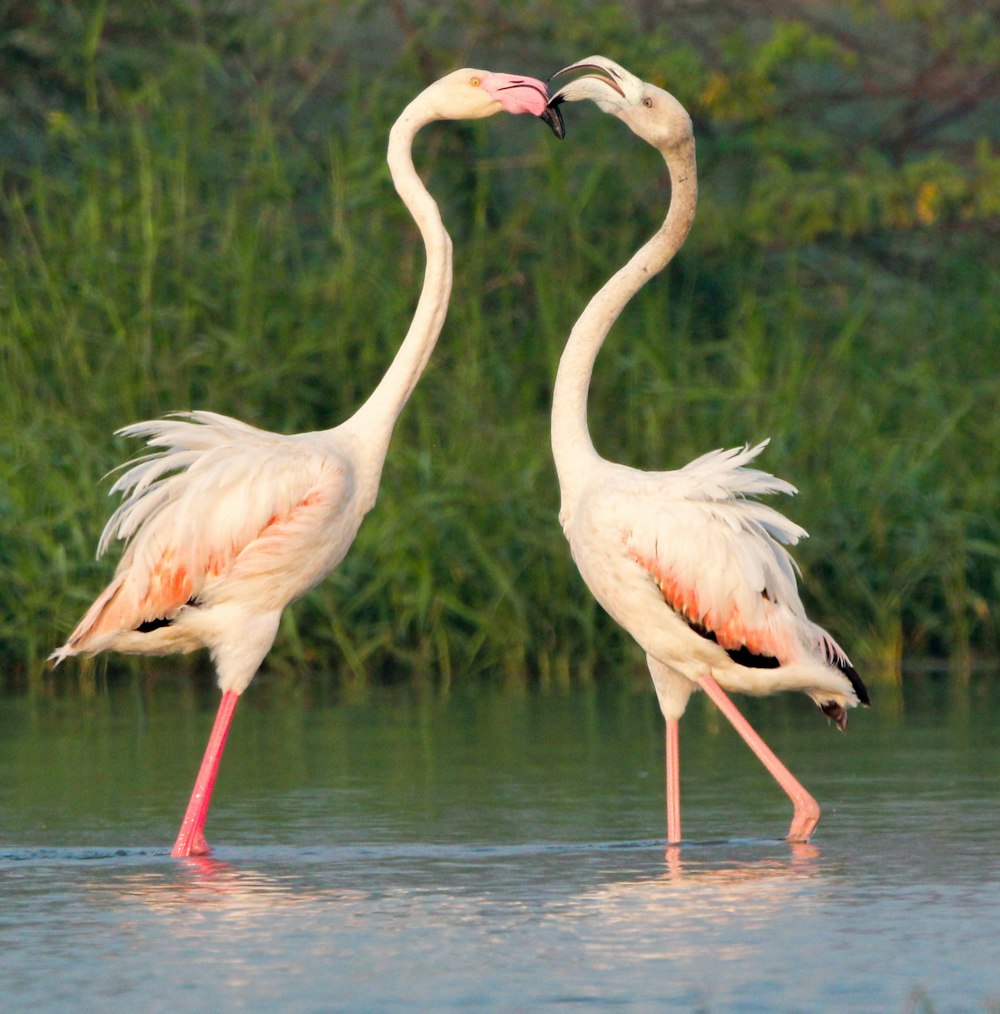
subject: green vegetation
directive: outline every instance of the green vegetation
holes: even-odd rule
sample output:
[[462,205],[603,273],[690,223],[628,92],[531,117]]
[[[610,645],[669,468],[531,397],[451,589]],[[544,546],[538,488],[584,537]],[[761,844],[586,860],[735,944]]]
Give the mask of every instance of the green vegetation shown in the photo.
[[[695,115],[703,196],[692,238],[671,269],[633,301],[600,358],[591,399],[594,440],[605,454],[644,467],[673,467],[710,448],[773,437],[763,464],[803,490],[781,506],[813,534],[798,552],[807,604],[877,683],[918,657],[969,665],[997,653],[1000,576],[1000,261],[999,32],[977,5],[922,2],[809,4],[745,3],[645,5],[630,15],[618,4],[529,2],[458,4],[446,19],[437,5],[351,2],[115,3],[43,1],[6,4],[0,22],[0,530],[0,685],[14,690],[44,680],[44,662],[109,576],[114,560],[93,561],[97,537],[112,506],[100,477],[139,448],[111,435],[122,424],[186,407],[210,408],[283,432],[334,425],[359,405],[396,352],[420,284],[423,250],[383,166],[388,127],[408,98],[439,73],[466,64],[543,76],[597,50],[674,91]],[[589,295],[662,218],[669,194],[657,155],[588,104],[568,108],[565,143],[526,118],[430,127],[420,137],[415,160],[441,204],[456,245],[456,280],[451,310],[433,362],[397,427],[379,500],[348,559],[326,583],[288,612],[267,666],[277,672],[326,671],[345,681],[509,679],[569,682],[603,677],[638,664],[636,650],[593,603],[575,572],[556,519],[558,496],[547,441],[549,395],[562,342]]]

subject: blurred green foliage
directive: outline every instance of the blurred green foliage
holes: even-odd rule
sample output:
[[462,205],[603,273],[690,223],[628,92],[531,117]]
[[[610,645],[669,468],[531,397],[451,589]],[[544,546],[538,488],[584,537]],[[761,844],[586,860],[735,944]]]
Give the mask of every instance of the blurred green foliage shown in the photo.
[[[996,253],[1000,202],[1000,35],[996,10],[967,2],[580,2],[572,10],[548,0],[448,4],[312,0],[167,0],[131,3],[11,0],[0,12],[0,440],[0,657],[7,688],[44,685],[44,656],[63,639],[114,567],[92,556],[109,504],[99,477],[139,449],[110,435],[118,426],[176,409],[201,406],[284,432],[330,426],[352,413],[379,379],[403,335],[420,283],[424,253],[383,167],[388,127],[409,98],[437,75],[463,64],[543,76],[598,51],[676,93],[695,118],[703,196],[694,230],[676,263],[632,302],[599,360],[591,398],[594,439],[604,454],[643,467],[675,467],[704,450],[772,436],[763,465],[803,489],[784,509],[814,534],[799,550],[805,601],[876,682],[927,656],[968,667],[997,651],[1000,578],[1000,259]],[[504,679],[570,683],[637,668],[637,651],[593,603],[575,572],[555,517],[558,499],[547,439],[550,388],[564,339],[588,297],[662,219],[670,194],[658,156],[588,104],[569,108],[564,144],[524,117],[427,127],[414,156],[456,240],[456,281],[450,314],[430,368],[398,424],[378,501],[348,559],[325,584],[288,611],[267,667],[279,673],[329,672],[342,681]]]

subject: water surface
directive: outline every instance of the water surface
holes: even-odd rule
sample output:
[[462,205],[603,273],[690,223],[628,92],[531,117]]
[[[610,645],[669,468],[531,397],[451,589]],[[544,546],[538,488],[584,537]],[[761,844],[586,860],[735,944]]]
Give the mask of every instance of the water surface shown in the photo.
[[213,856],[176,862],[168,855],[213,715],[214,697],[174,683],[132,684],[85,699],[0,702],[0,900],[0,991],[9,1010],[324,1010],[613,1008],[724,1011],[1000,1011],[1000,698],[994,673],[963,689],[929,677],[910,682],[904,694],[883,693],[871,712],[853,714],[847,736],[834,732],[805,698],[740,702],[760,730],[825,807],[815,842],[796,847],[779,840],[791,817],[788,803],[708,701],[694,700],[681,726],[685,845],[664,855],[662,727],[651,690],[602,689],[550,694],[494,691],[438,698],[385,693],[351,703],[328,699],[307,683],[287,693],[264,677],[249,690],[237,713],[207,829]]

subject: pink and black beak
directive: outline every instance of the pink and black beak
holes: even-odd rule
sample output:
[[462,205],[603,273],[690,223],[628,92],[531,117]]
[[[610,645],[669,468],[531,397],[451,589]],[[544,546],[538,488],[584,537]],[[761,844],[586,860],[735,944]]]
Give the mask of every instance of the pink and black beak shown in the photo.
[[[538,94],[541,98],[543,105],[542,112],[535,114],[549,126],[555,136],[561,140],[565,135],[565,125],[561,114],[557,108],[549,103],[549,97],[544,85],[534,79],[518,79],[499,90],[509,91],[521,88],[526,88]],[[534,106],[525,104],[524,111],[534,111]]]
[[559,139],[563,139],[565,135],[565,124],[559,106],[559,101],[549,101],[540,117],[550,128],[555,136]]

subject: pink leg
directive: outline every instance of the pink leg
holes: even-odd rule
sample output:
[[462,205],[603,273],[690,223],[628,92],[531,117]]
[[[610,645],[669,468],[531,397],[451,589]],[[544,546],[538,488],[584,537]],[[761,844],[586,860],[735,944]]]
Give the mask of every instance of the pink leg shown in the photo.
[[171,854],[174,858],[206,855],[210,850],[204,835],[204,827],[220,761],[239,695],[232,691],[227,691],[223,695],[191,797],[177,838]]
[[669,719],[666,723],[666,798],[667,820],[667,846],[680,844],[681,838],[679,759],[679,719]]
[[739,711],[712,676],[708,675],[701,680],[701,686],[780,785],[792,801],[794,809],[787,840],[794,842],[804,842],[811,836],[820,818],[820,806],[772,751]]

